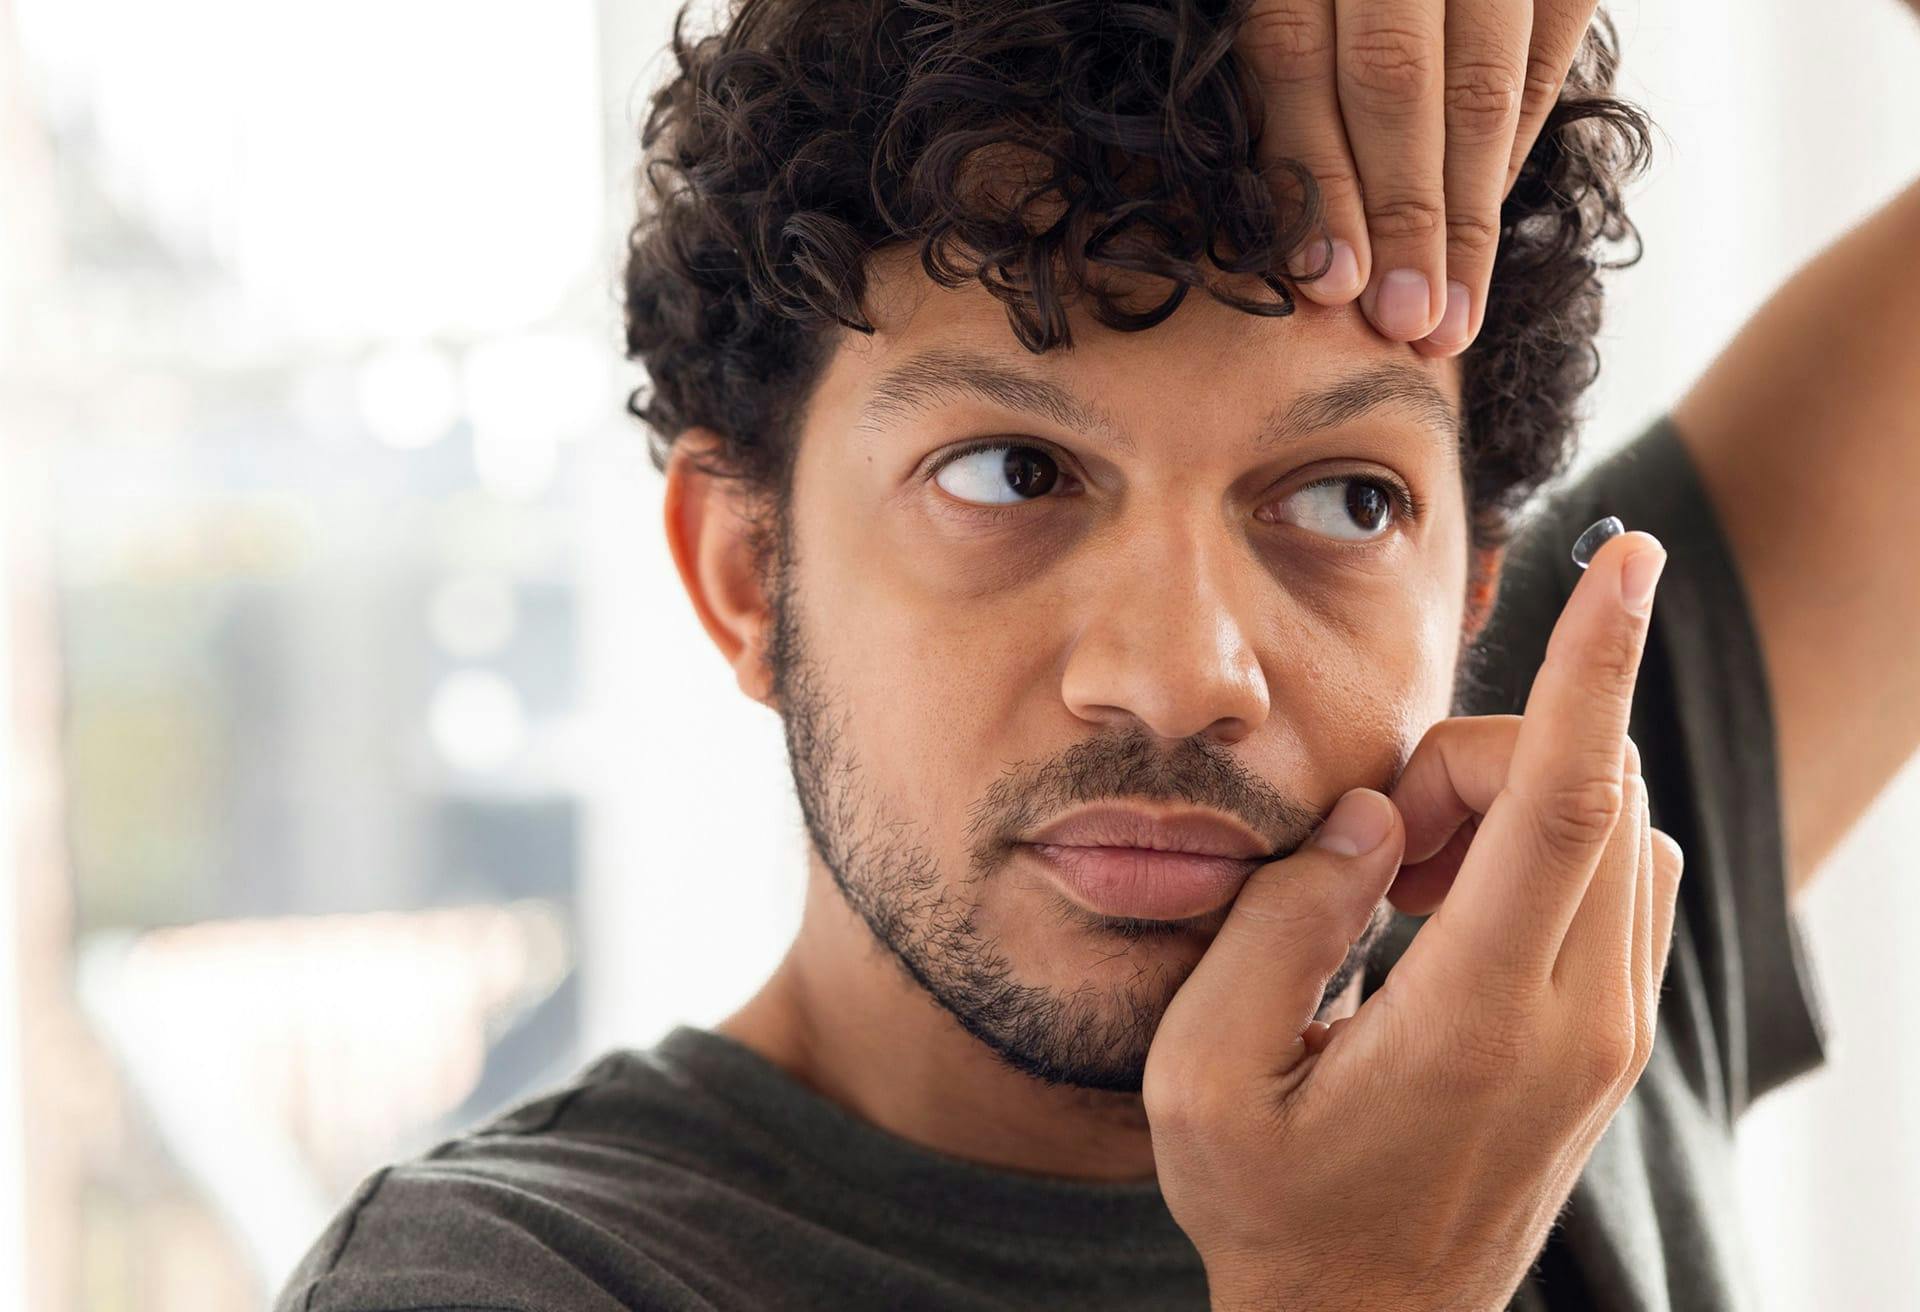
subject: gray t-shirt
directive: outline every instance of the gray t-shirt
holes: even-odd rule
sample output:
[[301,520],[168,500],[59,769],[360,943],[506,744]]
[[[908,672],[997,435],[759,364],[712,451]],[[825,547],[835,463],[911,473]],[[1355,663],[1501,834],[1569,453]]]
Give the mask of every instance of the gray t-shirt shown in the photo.
[[[275,1312],[393,1312],[440,1308],[552,1312],[743,1309],[1206,1309],[1205,1272],[1153,1183],[1094,1183],[1007,1173],[936,1153],[857,1119],[729,1037],[683,1025],[648,1049],[609,1052],[572,1082],[364,1182],[313,1246],[280,1295]],[[1607,512],[1657,535],[1670,549],[1637,691],[1631,730],[1642,750],[1654,821],[1688,853],[1655,1050],[1642,1078],[1604,1134],[1514,1308],[1713,1309],[1755,1305],[1732,1180],[1732,1125],[1754,1098],[1824,1060],[1822,1009],[1786,898],[1774,732],[1762,659],[1733,560],[1687,455],[1664,416],[1623,450],[1545,502],[1516,539],[1464,713],[1519,711],[1575,572],[1566,552],[1578,530]],[[1369,993],[1422,922],[1401,918],[1367,984]]]

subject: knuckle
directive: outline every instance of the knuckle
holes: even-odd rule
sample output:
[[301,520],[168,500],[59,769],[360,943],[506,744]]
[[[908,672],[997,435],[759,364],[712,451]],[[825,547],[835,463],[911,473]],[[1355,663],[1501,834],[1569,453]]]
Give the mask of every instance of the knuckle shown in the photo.
[[1433,42],[1423,34],[1402,28],[1376,27],[1362,32],[1353,37],[1346,51],[1345,72],[1353,87],[1384,102],[1419,101],[1433,88],[1436,71],[1436,52]]
[[1583,1032],[1575,1049],[1574,1062],[1576,1078],[1590,1090],[1606,1091],[1614,1088],[1633,1073],[1637,1050],[1636,1037],[1626,1025],[1608,1022],[1595,1025]]
[[1642,756],[1637,744],[1630,735],[1624,735],[1624,742],[1625,750],[1624,757],[1626,773],[1634,775],[1644,775]]
[[1301,867],[1298,862],[1290,869],[1278,861],[1258,868],[1243,887],[1235,906],[1235,915],[1256,926],[1263,935],[1286,939],[1295,931],[1310,930],[1327,910],[1327,897],[1314,880],[1300,877]]
[[1154,1054],[1158,1061],[1150,1060],[1142,1078],[1142,1099],[1143,1109],[1157,1133],[1177,1132],[1206,1124],[1208,1117],[1204,1063],[1173,1055]]
[[1677,840],[1665,831],[1656,827],[1650,829],[1651,840],[1656,850],[1656,866],[1665,863],[1677,873],[1684,868],[1685,855],[1684,850]]
[[1446,72],[1448,80],[1444,95],[1449,136],[1474,144],[1495,138],[1512,129],[1521,105],[1523,79],[1507,65],[1495,62],[1451,64]]
[[1558,97],[1562,81],[1562,73],[1549,59],[1530,57],[1524,74],[1522,90],[1522,103],[1525,112],[1544,114]]
[[1286,78],[1297,78],[1330,68],[1334,45],[1333,29],[1314,10],[1298,7],[1269,8],[1248,19],[1242,38],[1251,57],[1271,74]]
[[1352,166],[1343,154],[1316,146],[1293,149],[1291,159],[1311,174],[1320,190],[1323,201],[1329,212],[1347,206],[1354,205],[1357,199],[1357,185],[1352,175]]
[[1441,232],[1445,224],[1444,207],[1438,203],[1411,199],[1387,201],[1368,207],[1368,226],[1373,233],[1389,240],[1423,244]]
[[1456,249],[1479,252],[1491,249],[1496,244],[1499,233],[1499,224],[1480,211],[1458,212],[1450,210],[1445,219],[1449,244]]
[[1631,624],[1623,623],[1606,626],[1605,631],[1591,645],[1589,656],[1604,687],[1618,694],[1630,691],[1636,676],[1640,660],[1641,639]]
[[1538,812],[1538,824],[1549,846],[1557,853],[1584,853],[1604,843],[1613,830],[1625,805],[1625,790],[1621,780],[1608,776],[1591,776],[1560,785],[1544,798]]

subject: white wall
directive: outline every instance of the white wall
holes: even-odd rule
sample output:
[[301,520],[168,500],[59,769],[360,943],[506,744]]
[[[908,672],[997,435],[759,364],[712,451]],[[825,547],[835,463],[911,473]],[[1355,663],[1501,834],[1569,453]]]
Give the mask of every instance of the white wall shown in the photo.
[[19,803],[13,763],[14,728],[12,714],[14,699],[10,527],[0,495],[0,1308],[25,1307],[25,1175],[20,1007],[19,908],[17,807]]
[[[1622,88],[1662,126],[1654,168],[1631,210],[1647,242],[1644,261],[1616,277],[1601,377],[1592,396],[1587,459],[1596,458],[1670,405],[1774,287],[1825,243],[1920,172],[1920,24],[1894,0],[1818,5],[1800,0],[1705,0],[1687,5],[1614,5],[1624,45]],[[661,536],[659,482],[636,446],[601,445],[588,623],[589,697],[603,710],[603,798],[591,841],[587,925],[596,972],[588,987],[588,1045],[647,1041],[677,1019],[709,1023],[738,1005],[772,966],[797,920],[803,843],[776,719],[740,695],[688,606]],[[1742,1178],[1762,1286],[1775,1308],[1892,1306],[1920,1282],[1920,1162],[1914,1124],[1920,973],[1897,937],[1919,909],[1920,770],[1910,770],[1861,826],[1814,891],[1807,927],[1836,1033],[1831,1066],[1760,1103],[1742,1132]],[[671,7],[602,4],[610,138],[618,148],[645,107],[634,79],[656,74]]]

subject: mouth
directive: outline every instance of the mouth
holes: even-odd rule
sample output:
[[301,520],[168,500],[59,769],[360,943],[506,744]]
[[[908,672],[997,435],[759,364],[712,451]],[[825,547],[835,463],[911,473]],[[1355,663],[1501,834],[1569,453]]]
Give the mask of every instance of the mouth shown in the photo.
[[1164,849],[1043,843],[1027,843],[1020,846],[1037,859],[1063,894],[1076,905],[1100,917],[1155,922],[1197,921],[1227,907],[1262,860]]

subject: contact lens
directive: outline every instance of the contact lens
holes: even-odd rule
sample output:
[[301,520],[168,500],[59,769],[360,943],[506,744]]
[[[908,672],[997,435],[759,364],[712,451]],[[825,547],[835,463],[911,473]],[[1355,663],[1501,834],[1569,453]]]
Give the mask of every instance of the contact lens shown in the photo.
[[1616,516],[1607,516],[1595,522],[1580,534],[1572,547],[1572,561],[1582,570],[1587,569],[1593,556],[1604,542],[1625,531],[1622,521]]

